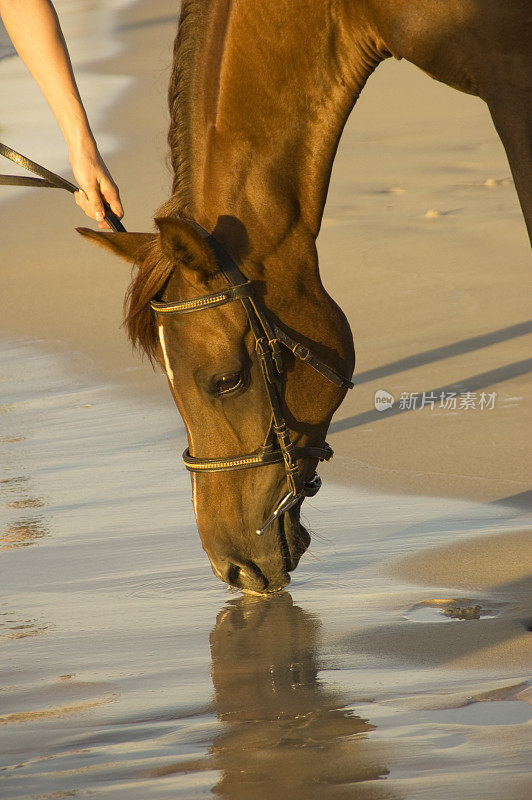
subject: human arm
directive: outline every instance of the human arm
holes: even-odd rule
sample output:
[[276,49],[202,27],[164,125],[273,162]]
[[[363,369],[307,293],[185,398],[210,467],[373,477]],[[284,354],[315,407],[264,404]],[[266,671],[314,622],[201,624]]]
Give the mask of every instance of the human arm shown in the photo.
[[59,124],[68,148],[70,165],[81,191],[76,193],[76,201],[86,214],[99,222],[99,227],[108,227],[103,221],[104,209],[102,199],[106,201],[117,216],[123,216],[118,190],[99,153],[76,83],[66,45],[54,7],[49,0],[0,0],[0,15],[16,50],[38,84]]

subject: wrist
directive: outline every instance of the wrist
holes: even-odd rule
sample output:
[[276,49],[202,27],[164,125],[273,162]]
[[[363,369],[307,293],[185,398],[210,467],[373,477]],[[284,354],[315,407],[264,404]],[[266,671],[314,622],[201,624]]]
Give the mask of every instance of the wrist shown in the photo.
[[63,115],[60,121],[60,125],[65,141],[70,152],[77,152],[89,149],[96,149],[96,144],[86,114],[82,108],[73,113],[68,115]]
[[97,145],[90,130],[73,134],[69,139],[66,139],[68,149],[69,159],[71,166],[85,162],[97,162],[100,156]]
[[64,133],[64,137],[68,148],[70,152],[90,151],[94,151],[97,149],[94,137],[89,127],[79,127],[68,131],[68,133]]

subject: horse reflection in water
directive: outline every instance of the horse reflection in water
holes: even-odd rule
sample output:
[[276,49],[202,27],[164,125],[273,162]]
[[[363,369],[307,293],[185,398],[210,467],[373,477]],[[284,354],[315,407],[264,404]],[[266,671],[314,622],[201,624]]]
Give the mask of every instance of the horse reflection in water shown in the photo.
[[291,595],[284,593],[268,598],[241,597],[229,602],[220,612],[210,638],[215,709],[223,731],[214,739],[207,761],[179,765],[179,771],[214,769],[221,771],[220,779],[211,792],[223,800],[312,800],[317,797],[321,800],[391,800],[397,798],[380,779],[388,773],[376,745],[365,737],[375,726],[342,708],[342,697],[322,685],[318,679],[317,646],[319,623],[316,617],[293,605]]

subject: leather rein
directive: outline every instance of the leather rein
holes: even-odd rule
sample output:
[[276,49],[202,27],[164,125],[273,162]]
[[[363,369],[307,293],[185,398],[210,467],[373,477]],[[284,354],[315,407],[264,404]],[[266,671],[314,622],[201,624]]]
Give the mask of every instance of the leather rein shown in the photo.
[[[78,187],[65,179],[26,157],[4,144],[0,143],[0,154],[21,167],[39,176],[38,178],[0,174],[0,185],[10,185],[40,188],[56,188],[63,189],[73,194],[80,191]],[[117,232],[125,232],[125,228],[117,217],[111,210],[108,205],[104,202],[105,219],[112,229]]]
[[[192,456],[187,448],[183,454],[184,465],[191,472],[220,472],[259,467],[283,462],[289,491],[278,504],[270,516],[256,532],[259,536],[277,519],[305,497],[314,496],[321,486],[321,480],[316,472],[309,481],[303,480],[297,461],[306,458],[328,461],[333,457],[333,451],[326,441],[322,446],[296,447],[291,439],[290,431],[282,412],[282,377],[285,370],[282,355],[282,345],[334,384],[347,389],[353,388],[353,383],[328,366],[308,348],[293,338],[271,319],[259,300],[254,287],[216,239],[195,222],[188,220],[212,250],[218,265],[229,285],[222,291],[190,300],[174,302],[151,301],[151,306],[156,315],[183,314],[214,308],[229,302],[238,301],[243,304],[255,341],[255,348],[272,414],[270,425],[264,444],[249,454],[217,459],[205,459]],[[0,142],[0,154],[25,169],[35,174],[38,178],[9,175],[0,175],[0,185],[13,185],[46,188],[59,188],[74,193],[79,190],[75,185]],[[105,219],[115,232],[127,231],[105,202]]]
[[226,289],[212,294],[184,301],[171,302],[151,301],[151,306],[156,315],[186,314],[214,308],[233,301],[241,302],[246,313],[255,342],[255,348],[272,414],[270,425],[264,444],[250,454],[217,459],[198,458],[191,455],[188,448],[183,453],[184,466],[192,473],[230,471],[265,466],[276,463],[284,463],[288,492],[256,533],[260,535],[279,517],[307,496],[314,496],[321,486],[321,480],[316,472],[309,481],[304,481],[299,469],[298,460],[306,458],[328,461],[333,457],[333,451],[326,441],[322,446],[296,447],[291,439],[290,431],[282,412],[282,377],[285,370],[282,355],[282,346],[286,347],[298,358],[307,363],[323,376],[336,385],[348,389],[353,387],[352,381],[344,377],[323,362],[308,348],[295,340],[282,328],[272,320],[258,298],[253,282],[249,281],[229,255],[215,238],[195,222],[187,220],[202,237],[213,252],[218,266],[229,285]]

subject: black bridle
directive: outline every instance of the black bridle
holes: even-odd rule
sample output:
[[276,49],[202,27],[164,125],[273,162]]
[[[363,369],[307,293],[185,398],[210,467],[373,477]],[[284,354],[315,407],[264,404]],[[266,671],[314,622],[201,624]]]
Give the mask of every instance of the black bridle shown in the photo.
[[[255,349],[259,361],[272,414],[270,426],[264,443],[252,453],[219,459],[203,459],[192,456],[187,448],[183,454],[184,464],[189,471],[200,473],[237,470],[284,463],[289,491],[278,504],[271,515],[257,531],[260,536],[270,524],[305,497],[314,496],[321,486],[321,480],[316,472],[310,480],[305,481],[299,469],[298,460],[306,458],[328,461],[333,457],[333,450],[325,441],[321,447],[296,447],[291,439],[290,432],[282,412],[282,391],[281,382],[284,369],[281,345],[285,346],[298,358],[307,363],[327,379],[339,387],[353,388],[352,381],[342,376],[315,356],[310,349],[295,340],[271,319],[259,300],[252,282],[248,280],[216,239],[196,223],[188,220],[212,250],[218,265],[229,285],[225,290],[191,300],[164,303],[157,300],[151,302],[152,308],[157,315],[188,313],[216,307],[232,301],[240,301],[245,309],[255,341]],[[0,174],[0,184],[63,189],[72,193],[78,192],[78,187],[0,142],[0,154],[40,177],[34,178]],[[125,232],[125,227],[104,202],[106,220],[114,231]]]
[[236,264],[216,239],[196,223],[188,220],[212,250],[219,268],[230,286],[218,292],[189,300],[174,302],[151,301],[151,306],[156,315],[185,314],[214,308],[233,301],[240,301],[246,313],[255,342],[255,350],[260,366],[272,414],[271,420],[265,442],[252,453],[219,459],[205,459],[192,456],[187,448],[183,454],[184,464],[189,471],[198,473],[228,471],[259,467],[283,462],[289,491],[278,504],[270,516],[256,532],[260,536],[270,524],[305,497],[315,495],[321,486],[321,480],[316,472],[310,480],[305,481],[299,469],[298,460],[306,458],[328,461],[333,457],[333,451],[326,441],[321,447],[296,447],[291,439],[290,432],[282,412],[281,380],[284,370],[282,354],[282,344],[298,358],[307,363],[330,381],[340,387],[353,388],[353,383],[329,367],[313,354],[310,349],[293,339],[278,325],[272,321],[257,296],[253,283],[247,279]]

